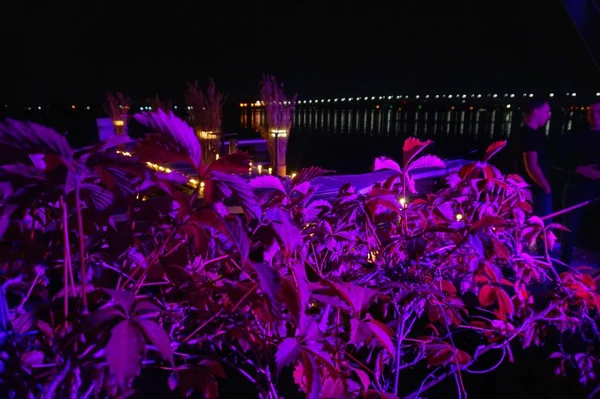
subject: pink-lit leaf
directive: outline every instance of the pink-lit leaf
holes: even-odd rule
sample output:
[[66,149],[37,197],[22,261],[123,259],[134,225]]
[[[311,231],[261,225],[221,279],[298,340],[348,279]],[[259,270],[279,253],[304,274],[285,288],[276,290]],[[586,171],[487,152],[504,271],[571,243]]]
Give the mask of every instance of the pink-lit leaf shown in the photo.
[[86,319],[85,324],[88,328],[94,328],[99,326],[105,323],[119,319],[124,319],[126,316],[121,309],[115,306],[106,306],[99,309],[93,313]]
[[370,380],[371,382],[369,375],[364,371],[360,369],[356,368],[351,368],[351,370],[355,372],[357,375],[364,389],[364,391],[367,391],[370,385]]
[[398,163],[389,158],[385,157],[379,157],[375,159],[374,167],[374,171],[378,171],[380,170],[387,169],[394,170],[398,172],[402,172],[400,167]]
[[358,347],[362,346],[373,334],[368,324],[365,322],[355,318],[350,319],[350,338],[348,342],[350,344],[352,344]]
[[344,300],[353,307],[357,315],[359,315],[367,309],[373,302],[379,293],[375,290],[348,283],[338,284],[331,282],[327,282],[337,290]]
[[322,389],[321,394],[322,398],[347,398],[349,397],[344,379],[339,377],[329,376],[325,378]]
[[409,138],[405,140],[403,147],[403,165],[405,169],[413,159],[413,158],[426,148],[431,142],[430,140],[423,142],[413,137],[409,137]]
[[551,251],[555,244],[557,239],[556,235],[551,231],[546,231],[545,236],[546,240],[546,244],[548,248],[549,251]]
[[303,195],[307,195],[311,188],[311,183],[307,181],[298,185],[292,189],[293,192],[297,192]]
[[276,176],[268,175],[257,177],[250,181],[250,185],[253,189],[257,190],[262,189],[270,189],[279,191],[283,193],[287,193],[280,180]]
[[170,345],[170,340],[168,335],[163,328],[153,321],[149,320],[138,320],[137,323],[141,328],[147,338],[153,345],[157,347],[162,357],[166,360],[174,367],[173,352]]
[[258,276],[259,283],[261,288],[261,291],[268,297],[272,304],[277,303],[277,298],[278,292],[280,288],[280,279],[278,274],[276,270],[269,266],[263,263],[248,261],[247,263],[252,267]]
[[377,320],[373,319],[368,319],[367,322],[371,330],[383,346],[388,352],[393,359],[395,356],[395,349],[394,345],[392,341],[393,332],[390,327],[383,323]]
[[295,224],[287,212],[279,208],[271,208],[265,214],[265,218],[271,221],[271,225],[275,231],[282,244],[285,248],[289,256],[296,250],[298,246],[302,244],[302,235],[300,229]]
[[291,181],[291,187],[294,188],[306,182],[308,182],[317,177],[325,175],[331,173],[332,171],[317,167],[312,166],[307,168],[301,169]]
[[297,359],[301,352],[301,347],[298,341],[294,338],[286,338],[278,345],[277,351],[275,355],[275,360],[277,365],[278,371],[292,362]]
[[108,293],[118,305],[122,307],[126,312],[130,311],[135,301],[135,296],[133,292],[121,290],[116,290],[105,288],[104,291]]
[[483,162],[487,162],[498,152],[503,148],[505,147],[507,142],[505,141],[498,141],[489,145],[485,152],[484,156],[483,157]]
[[111,330],[111,336],[106,347],[105,353],[107,362],[110,369],[120,387],[124,390],[128,387],[130,380],[138,375],[141,369],[141,359],[145,349],[145,345],[144,338],[136,323],[129,320],[123,320]]
[[[149,136],[142,142],[140,148],[144,161],[156,162],[159,159],[164,161],[163,157],[148,159],[152,156],[167,155],[177,162],[183,160],[189,162],[199,171],[202,160],[202,153],[200,142],[196,136],[192,127],[171,112],[166,113],[160,109],[156,112],[149,112],[135,115],[134,118],[139,122],[152,129],[161,136],[154,135]],[[160,149],[164,151],[156,151]]]
[[[22,152],[28,156],[30,154],[43,154],[47,156],[51,155],[60,158],[63,162],[70,161],[73,155],[73,151],[69,145],[65,137],[53,130],[42,125],[30,122],[25,122],[8,119],[0,124],[0,144],[4,147],[15,151]],[[46,169],[51,166],[46,157],[45,162]]]
[[239,203],[250,218],[257,218],[261,213],[257,198],[249,184],[245,180],[239,176],[216,171],[211,171],[209,175],[209,181],[206,186],[205,193],[214,202],[219,202],[226,198],[232,198],[239,202]]
[[225,228],[228,235],[231,239],[231,244],[236,247],[243,262],[245,262],[248,258],[250,250],[250,244],[247,233],[242,225],[238,219],[234,217],[228,217],[223,220],[223,225]]
[[328,201],[324,200],[316,200],[309,203],[303,210],[304,216],[307,222],[313,221],[323,212],[327,211],[331,209],[331,205]]
[[307,399],[319,399],[321,396],[321,392],[322,386],[321,381],[321,377],[315,358],[309,353],[303,350],[302,355],[302,361],[307,391]]
[[294,262],[290,267],[290,269],[293,274],[294,280],[296,284],[300,302],[301,306],[301,312],[304,312],[307,307],[309,303],[309,297],[310,293],[308,285],[308,278],[306,272],[306,268],[304,264],[300,262]]
[[433,155],[425,155],[415,160],[408,165],[408,170],[411,170],[425,168],[445,168],[446,166],[444,162],[438,157]]
[[232,154],[228,154],[220,157],[219,159],[214,161],[209,165],[208,170],[212,172],[216,171],[228,174],[241,174],[248,173],[249,163],[250,158],[248,154],[244,152],[237,152]]
[[503,226],[507,223],[504,219],[497,217],[486,215],[474,223],[471,228],[473,230],[480,230],[489,228],[494,227],[498,227]]
[[495,287],[495,292],[498,303],[499,309],[499,313],[504,317],[508,316],[512,316],[514,312],[514,307],[513,303],[511,299],[508,295],[503,289],[499,287]]
[[479,293],[479,302],[480,302],[482,306],[486,307],[490,306],[494,303],[496,299],[496,294],[493,286],[488,285],[484,285],[481,289]]
[[426,345],[427,361],[427,365],[431,367],[432,366],[441,366],[446,365],[451,362],[454,356],[454,349],[451,345],[444,343],[429,343]]
[[555,230],[559,230],[567,232],[571,232],[572,231],[565,226],[561,224],[557,223],[551,223],[546,226],[546,230],[550,230],[551,229]]
[[42,364],[44,360],[44,353],[40,351],[35,350],[33,351],[24,352],[21,356],[20,359],[22,365],[26,367],[29,367],[37,365]]

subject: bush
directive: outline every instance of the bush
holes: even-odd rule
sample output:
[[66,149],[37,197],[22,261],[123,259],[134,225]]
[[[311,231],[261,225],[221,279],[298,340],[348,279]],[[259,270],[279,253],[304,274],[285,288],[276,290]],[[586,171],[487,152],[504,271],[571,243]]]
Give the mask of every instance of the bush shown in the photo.
[[[286,375],[307,398],[417,398],[444,379],[455,379],[458,397],[467,397],[462,375],[492,372],[501,362],[514,361],[513,349],[544,345],[553,334],[561,336],[551,357],[558,374],[578,373],[582,385],[596,381],[599,297],[594,279],[577,269],[557,275],[548,256],[531,256],[526,249],[539,238],[551,249],[559,226],[531,216],[530,193],[519,175],[504,176],[487,162],[505,143],[492,144],[482,160],[448,177],[448,186],[435,193],[416,194],[411,174],[417,168],[444,166],[436,156],[417,156],[429,143],[409,138],[405,143],[402,167],[390,159],[377,159],[376,168],[394,169],[398,173],[361,194],[348,184],[330,201],[312,199],[316,190],[310,180],[326,172],[318,168],[303,169],[288,184],[273,176],[261,176],[249,182],[240,175],[248,172],[247,157],[240,153],[224,157],[208,166],[202,164],[202,150],[191,128],[171,114],[160,112],[135,116],[153,132],[137,142],[119,135],[88,149],[72,150],[60,134],[39,125],[8,120],[0,126],[0,144],[10,148],[21,163],[0,166],[3,283],[0,298],[1,389],[6,397],[122,397],[133,393],[132,383],[143,367],[163,370],[171,388],[185,395],[218,396],[218,383],[228,377],[249,379],[261,398],[279,398],[287,387]],[[198,176],[190,178],[152,163],[182,162],[194,168]],[[243,213],[233,214],[231,204],[241,206]],[[116,152],[126,144],[132,152]]]

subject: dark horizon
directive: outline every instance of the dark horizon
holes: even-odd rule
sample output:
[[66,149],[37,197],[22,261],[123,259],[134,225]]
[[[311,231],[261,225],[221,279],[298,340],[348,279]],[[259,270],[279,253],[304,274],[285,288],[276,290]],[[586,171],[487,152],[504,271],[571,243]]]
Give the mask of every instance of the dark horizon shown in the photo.
[[468,1],[448,3],[430,0],[411,5],[388,1],[361,6],[301,1],[285,4],[256,1],[235,6],[230,4],[188,5],[170,5],[157,9],[104,3],[76,4],[66,8],[47,3],[35,6],[11,3],[0,6],[6,19],[0,28],[5,41],[4,54],[0,63],[0,102],[11,104],[100,104],[105,91],[122,91],[137,101],[157,95],[181,104],[187,81],[197,80],[203,85],[213,77],[219,89],[227,94],[229,104],[257,99],[262,73],[272,73],[285,83],[288,92],[307,98],[443,91],[463,92],[514,91],[600,91],[600,74],[560,0],[484,4]]

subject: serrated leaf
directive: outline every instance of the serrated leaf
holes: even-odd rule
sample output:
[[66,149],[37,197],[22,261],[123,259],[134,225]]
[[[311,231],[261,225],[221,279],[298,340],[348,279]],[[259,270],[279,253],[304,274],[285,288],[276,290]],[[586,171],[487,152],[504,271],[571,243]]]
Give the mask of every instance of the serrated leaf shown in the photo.
[[145,335],[152,344],[157,347],[160,353],[164,359],[168,361],[174,368],[174,362],[172,349],[170,345],[170,340],[168,335],[161,326],[159,326],[156,322],[149,320],[142,320],[138,319],[137,322],[141,328]]
[[[73,152],[65,137],[53,130],[45,126],[31,122],[25,122],[8,119],[0,125],[0,143],[3,147],[22,152],[28,156],[31,154],[55,155],[65,161],[72,160]],[[46,168],[50,163],[46,161]]]
[[231,239],[231,244],[236,247],[243,262],[245,262],[248,258],[250,250],[250,242],[248,238],[248,234],[240,223],[236,217],[228,217],[223,220],[227,233]]
[[286,193],[285,189],[282,184],[280,180],[275,176],[269,175],[257,177],[250,181],[250,185],[254,190],[263,189],[271,189],[279,191],[283,193]]
[[300,184],[296,186],[291,190],[297,192],[298,192],[304,195],[306,195],[309,191],[311,187],[311,183],[308,181],[305,182]]
[[126,316],[121,309],[115,306],[106,306],[99,309],[93,313],[86,319],[85,324],[87,328],[94,328],[99,326],[107,322],[112,321],[118,319],[124,319]]
[[398,163],[391,159],[386,157],[379,157],[375,159],[374,166],[374,171],[376,171],[388,169],[393,170],[398,172],[402,172],[402,171]]
[[403,145],[403,165],[405,169],[412,160],[417,155],[429,145],[431,142],[430,140],[423,142],[413,137],[408,137],[405,141]]
[[298,341],[294,338],[285,338],[279,345],[277,351],[275,355],[275,360],[279,371],[280,370],[292,362],[297,359],[301,352],[301,347]]
[[392,339],[393,333],[391,329],[385,324],[377,320],[369,319],[367,322],[371,330],[383,346],[388,352],[392,358],[395,358],[395,348]]
[[104,291],[108,293],[118,305],[120,305],[126,312],[130,311],[135,301],[135,296],[132,292],[128,291],[120,290],[116,290],[105,288],[104,287]]
[[316,362],[314,357],[310,353],[303,351],[302,354],[302,362],[303,366],[304,376],[306,380],[307,394],[307,399],[319,399],[321,396],[321,391],[322,387],[321,380],[321,376]]
[[493,227],[500,227],[506,225],[506,220],[498,217],[486,215],[480,219],[475,222],[471,227],[472,230],[480,230]]
[[293,274],[294,279],[297,289],[299,297],[301,308],[301,312],[305,311],[309,303],[310,290],[308,285],[309,283],[308,278],[306,272],[306,267],[303,263],[299,262],[294,262],[290,267],[290,269]]
[[290,216],[289,213],[279,208],[270,208],[265,214],[265,219],[269,220],[273,229],[280,240],[282,245],[284,246],[288,256],[290,256],[302,243],[302,235],[300,230]]
[[81,183],[80,187],[83,195],[87,196],[90,199],[89,204],[93,206],[94,209],[98,211],[102,211],[108,208],[113,203],[114,199],[112,192],[102,187],[95,184],[87,183]]
[[503,148],[505,147],[507,142],[505,141],[498,141],[489,145],[485,152],[483,159],[483,162],[488,162],[490,158],[491,158],[498,152]]
[[257,273],[260,286],[263,293],[268,297],[272,304],[277,303],[277,297],[280,287],[279,275],[276,270],[269,266],[263,263],[259,263],[250,261],[248,262],[255,271]]
[[438,157],[433,155],[426,155],[417,159],[410,163],[408,170],[420,169],[425,168],[445,168],[446,166],[444,162]]
[[149,135],[140,143],[140,147],[138,152],[142,157],[144,161],[156,162],[158,160],[165,162],[184,160],[190,162],[198,171],[202,161],[202,154],[200,142],[196,136],[192,127],[171,112],[166,113],[160,109],[156,112],[150,112],[138,114],[133,117],[144,125],[154,130],[158,134]]
[[338,284],[329,282],[354,309],[357,315],[358,315],[365,311],[373,302],[379,294],[379,292],[370,288],[363,287],[353,284],[348,283]]
[[313,221],[317,218],[319,214],[325,210],[331,210],[331,205],[328,201],[324,200],[316,200],[309,203],[303,210],[304,216],[307,222]]
[[351,368],[351,370],[355,372],[357,375],[364,389],[364,391],[367,391],[369,387],[370,383],[370,378],[368,374],[364,371],[360,369],[356,368]]
[[292,180],[291,183],[291,187],[294,188],[317,177],[325,175],[333,171],[323,169],[319,167],[313,167],[304,168],[300,170]]
[[244,179],[239,176],[216,171],[210,171],[209,178],[205,190],[206,195],[214,202],[220,202],[224,198],[233,198],[237,200],[249,217],[253,219],[257,218],[262,214],[255,194],[251,187]]
[[111,336],[106,347],[105,353],[107,362],[111,372],[115,377],[115,379],[122,390],[126,390],[129,384],[130,380],[137,376],[141,369],[141,359],[145,349],[145,345],[144,338],[137,324],[130,320],[123,320],[111,330]]
[[367,323],[352,317],[350,321],[350,337],[348,343],[359,347],[371,337],[373,333]]

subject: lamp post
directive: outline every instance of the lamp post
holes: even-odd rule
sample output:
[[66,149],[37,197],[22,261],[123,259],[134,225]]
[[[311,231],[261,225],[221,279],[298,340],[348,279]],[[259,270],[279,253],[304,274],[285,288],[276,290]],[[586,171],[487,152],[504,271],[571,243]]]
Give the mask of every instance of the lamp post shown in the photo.
[[286,176],[286,154],[288,134],[288,129],[270,129],[270,136],[273,140],[274,148],[273,160],[275,172],[277,176]]

